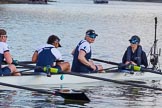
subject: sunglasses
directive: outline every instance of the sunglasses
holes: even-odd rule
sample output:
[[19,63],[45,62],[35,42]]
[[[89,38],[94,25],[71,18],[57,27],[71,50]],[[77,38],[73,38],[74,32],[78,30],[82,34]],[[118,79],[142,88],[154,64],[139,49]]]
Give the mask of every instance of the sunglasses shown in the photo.
[[136,40],[131,40],[130,43],[133,44],[138,44],[138,41]]
[[5,35],[1,35],[0,37],[4,37],[7,38],[9,36]]
[[89,37],[95,39],[96,37],[96,35],[94,33],[93,35],[89,35]]

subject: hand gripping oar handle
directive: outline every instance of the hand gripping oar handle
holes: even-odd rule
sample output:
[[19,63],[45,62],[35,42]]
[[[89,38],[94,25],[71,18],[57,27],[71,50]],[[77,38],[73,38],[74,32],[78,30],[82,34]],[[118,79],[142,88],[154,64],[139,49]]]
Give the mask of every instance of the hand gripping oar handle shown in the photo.
[[160,71],[152,70],[139,66],[131,65],[132,64],[128,65],[123,64],[123,65],[120,63],[118,63],[107,61],[94,58],[92,60],[101,62],[109,64],[116,65],[123,67],[127,67],[128,69],[132,69],[133,71],[137,71],[148,72],[156,74],[162,75],[162,73]]

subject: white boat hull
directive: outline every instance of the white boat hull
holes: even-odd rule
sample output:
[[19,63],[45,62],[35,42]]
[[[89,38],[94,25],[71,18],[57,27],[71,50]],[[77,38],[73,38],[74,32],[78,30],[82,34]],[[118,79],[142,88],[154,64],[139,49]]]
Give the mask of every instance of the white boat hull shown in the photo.
[[[27,86],[44,85],[53,85],[70,84],[85,83],[89,83],[93,82],[102,81],[100,80],[93,79],[77,76],[72,75],[64,74],[64,78],[62,80],[60,79],[61,75],[62,74],[57,74],[59,75],[53,75],[50,77],[45,76],[47,75],[34,75],[16,76],[6,76],[0,77],[0,82],[16,85],[23,86]],[[145,73],[139,72],[134,72],[134,74],[119,72],[112,72],[108,73],[99,73],[88,74],[86,75],[90,75],[98,77],[110,79],[117,80],[125,81],[123,80],[136,81],[153,80],[160,80],[162,79],[162,75],[152,73],[148,72],[143,72]],[[0,86],[0,89],[2,89],[5,87]]]

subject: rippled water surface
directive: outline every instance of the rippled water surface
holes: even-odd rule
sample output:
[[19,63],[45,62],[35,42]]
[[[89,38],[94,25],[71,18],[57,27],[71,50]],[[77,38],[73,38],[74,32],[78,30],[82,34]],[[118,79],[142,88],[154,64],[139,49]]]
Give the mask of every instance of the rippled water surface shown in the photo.
[[[58,35],[61,39],[61,44],[63,47],[59,49],[63,55],[63,58],[71,63],[72,59],[71,52],[72,50],[79,41],[84,38],[85,32],[88,29],[95,29],[99,36],[97,37],[95,42],[92,46],[93,52],[93,57],[107,60],[117,62],[121,62],[121,58],[126,48],[129,44],[128,39],[133,35],[139,35],[141,38],[141,43],[143,47],[147,54],[149,54],[150,48],[154,42],[155,30],[155,23],[154,18],[158,17],[157,30],[158,47],[162,47],[162,4],[158,3],[128,2],[110,1],[108,5],[93,4],[93,2],[89,0],[58,0],[58,2],[51,2],[47,5],[31,4],[0,4],[0,28],[5,28],[8,33],[8,43],[13,57],[19,61],[24,60],[31,60],[31,57],[35,49],[40,45],[45,43],[49,35],[54,34]],[[139,108],[162,108],[161,100],[162,96],[161,92],[152,90],[136,88],[105,82],[101,83],[97,84],[96,83],[87,85],[73,85],[73,88],[84,90],[89,97],[92,101],[89,103],[83,103],[65,102],[62,98],[49,95],[40,94],[33,92],[23,90],[5,91],[0,92],[0,106],[9,107],[18,107],[22,108],[35,107],[45,107],[74,108],[78,107],[83,108]],[[111,65],[103,64],[104,68],[111,67]],[[52,90],[54,86],[46,87]],[[160,56],[159,61],[162,62],[162,57]],[[65,87],[70,88],[71,86],[62,85]],[[162,85],[158,85],[159,87]]]

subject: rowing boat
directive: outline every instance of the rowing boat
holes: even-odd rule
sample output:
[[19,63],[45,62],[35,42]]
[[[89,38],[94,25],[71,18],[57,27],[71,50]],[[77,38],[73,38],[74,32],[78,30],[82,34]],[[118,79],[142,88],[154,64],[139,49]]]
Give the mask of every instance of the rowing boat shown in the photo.
[[[59,74],[51,75],[51,77],[47,77],[47,75],[46,74],[42,74],[36,75],[38,74],[33,74],[33,72],[24,72],[22,76],[4,76],[0,77],[0,82],[11,84],[19,85],[20,86],[27,86],[44,85],[52,85],[69,84],[73,84],[86,83],[90,83],[99,81],[101,81],[96,79],[90,78],[82,77],[68,74]],[[162,79],[162,75],[160,75],[148,72],[135,72],[132,74],[131,75],[128,71],[126,72],[119,72],[115,71],[117,72],[98,73],[94,73],[86,74],[86,75],[109,79],[121,81],[139,81],[158,80]],[[4,89],[4,87],[0,87],[0,89]],[[63,75],[64,78],[62,79],[61,80],[62,75]]]

